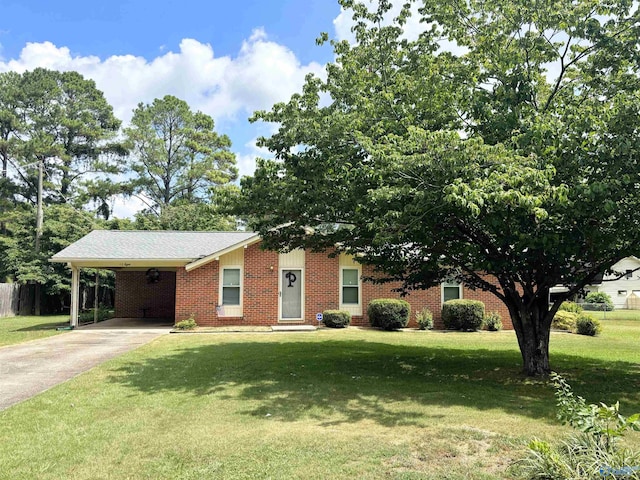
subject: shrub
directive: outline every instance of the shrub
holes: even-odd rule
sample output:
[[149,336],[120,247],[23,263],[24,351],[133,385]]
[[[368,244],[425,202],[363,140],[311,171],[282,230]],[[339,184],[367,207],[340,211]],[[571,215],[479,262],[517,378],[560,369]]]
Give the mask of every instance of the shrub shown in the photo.
[[484,319],[485,307],[483,302],[475,300],[456,299],[447,301],[442,305],[442,318],[446,329],[450,329],[466,331],[475,331],[481,327]]
[[433,314],[428,308],[424,308],[420,311],[416,312],[416,321],[420,330],[429,330],[433,329]]
[[629,430],[640,430],[640,413],[627,417],[620,415],[618,402],[612,405],[601,404],[587,404],[583,398],[574,394],[569,384],[559,375],[552,373],[551,378],[555,387],[558,411],[558,418],[564,424],[568,424],[581,433],[569,437],[556,445],[535,439],[530,442],[528,455],[513,466],[522,478],[533,479],[592,479],[615,478],[640,479],[640,453],[620,446],[619,439]]
[[566,311],[558,311],[555,315],[552,321],[551,327],[555,329],[570,331],[575,331],[578,314]]
[[576,333],[582,335],[595,336],[601,333],[602,329],[600,321],[590,316],[586,315],[581,315],[577,317],[575,329]]
[[[90,323],[94,321],[94,308],[89,310],[85,311],[78,314],[78,319],[79,323]],[[104,321],[113,317],[113,312],[107,308],[103,307],[98,307],[98,314],[97,321],[100,322]]]
[[351,315],[349,312],[337,310],[327,310],[323,312],[323,322],[327,327],[336,328],[343,328],[349,325],[351,321]]
[[395,299],[374,299],[368,305],[367,312],[371,326],[385,330],[393,330],[406,327],[410,316],[410,307],[409,303],[403,300]]
[[585,298],[585,303],[588,305],[585,305],[586,309],[592,310],[599,310],[610,311],[614,309],[614,305],[610,296],[604,292],[589,292]]
[[195,316],[192,314],[188,319],[177,322],[174,326],[175,329],[180,330],[192,330],[196,328],[198,326],[195,320]]
[[566,301],[561,304],[559,311],[564,311],[578,314],[582,313],[584,309],[578,304],[574,302],[568,301]]
[[484,325],[487,330],[492,331],[497,331],[501,330],[503,326],[501,320],[501,315],[497,312],[490,312],[485,316],[484,321]]

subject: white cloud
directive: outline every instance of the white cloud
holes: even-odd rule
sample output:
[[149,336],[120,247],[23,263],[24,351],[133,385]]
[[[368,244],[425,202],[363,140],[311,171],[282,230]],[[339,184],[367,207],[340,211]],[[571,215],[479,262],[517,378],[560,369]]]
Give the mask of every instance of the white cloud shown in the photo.
[[256,109],[267,108],[279,101],[285,101],[295,92],[300,90],[306,74],[310,72],[321,74],[324,67],[317,63],[302,65],[291,50],[285,46],[269,40],[264,30],[258,29],[243,43],[236,57],[226,56],[216,57],[212,46],[193,39],[182,39],[178,52],[166,52],[151,60],[131,55],[118,55],[102,59],[96,56],[74,56],[66,46],[59,47],[50,42],[28,43],[22,50],[18,58],[0,61],[0,71],[12,70],[21,72],[39,67],[61,70],[74,70],[95,81],[113,107],[117,116],[126,122],[130,119],[132,110],[140,102],[149,102],[170,93],[187,101],[193,109],[201,110],[217,119],[248,116]]
[[[126,123],[130,120],[133,110],[139,102],[148,103],[167,94],[174,95],[188,102],[192,109],[202,111],[214,117],[217,123],[224,119],[227,134],[235,141],[234,129],[240,126],[245,127],[241,144],[248,135],[256,136],[272,127],[251,126],[254,132],[246,132],[247,118],[257,109],[268,109],[275,103],[288,100],[293,93],[301,91],[305,76],[309,73],[324,76],[324,67],[316,62],[302,64],[288,47],[270,40],[263,29],[256,29],[250,37],[244,41],[236,55],[216,57],[212,45],[192,39],[182,39],[177,52],[167,51],[161,46],[159,55],[151,60],[132,55],[115,55],[103,59],[92,55],[74,55],[66,46],[58,46],[51,42],[27,43],[17,58],[9,59],[0,58],[0,72],[13,71],[22,72],[40,67],[64,71],[74,70],[94,80],[114,109],[115,115]],[[234,145],[241,176],[254,174],[256,156],[267,156],[268,152],[258,149],[254,140],[245,145]],[[117,216],[130,216],[143,207],[143,203],[134,199],[117,199],[114,206]]]

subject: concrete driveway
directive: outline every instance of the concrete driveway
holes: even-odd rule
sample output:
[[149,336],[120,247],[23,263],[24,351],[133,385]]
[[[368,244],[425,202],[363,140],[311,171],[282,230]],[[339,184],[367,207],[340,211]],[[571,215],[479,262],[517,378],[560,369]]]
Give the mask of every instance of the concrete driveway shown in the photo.
[[72,378],[112,358],[141,346],[170,331],[170,327],[140,328],[83,328],[48,338],[0,348],[0,411]]

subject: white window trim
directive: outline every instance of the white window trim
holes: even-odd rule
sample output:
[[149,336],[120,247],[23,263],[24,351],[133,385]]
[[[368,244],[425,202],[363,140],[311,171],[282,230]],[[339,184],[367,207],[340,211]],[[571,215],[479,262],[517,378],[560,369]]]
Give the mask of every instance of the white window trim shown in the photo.
[[[361,278],[362,274],[360,266],[340,266],[339,279],[339,300],[340,310],[347,308],[354,308],[361,309],[362,305],[362,282]],[[358,274],[358,304],[344,304],[343,299],[344,276],[343,274],[344,270],[357,270]]]
[[[223,307],[223,314],[217,314],[221,317],[231,317],[242,316],[244,295],[244,279],[243,266],[239,265],[225,265],[220,267],[219,272],[219,279],[218,306]],[[223,286],[224,270],[226,269],[235,269],[239,270],[240,284],[239,286],[240,290],[240,305],[223,305]],[[230,309],[233,313],[227,313],[226,309]],[[236,314],[240,309],[240,315]]]
[[444,296],[444,291],[445,287],[453,287],[458,286],[459,290],[459,299],[463,299],[463,285],[462,283],[454,282],[443,282],[441,285],[441,305],[445,303]]
[[[280,267],[278,277],[278,322],[284,322],[282,323],[293,322],[297,322],[304,321],[305,315],[305,267]],[[282,271],[288,271],[291,270],[300,270],[302,278],[301,289],[301,318],[282,318],[282,293],[283,289],[282,280]]]

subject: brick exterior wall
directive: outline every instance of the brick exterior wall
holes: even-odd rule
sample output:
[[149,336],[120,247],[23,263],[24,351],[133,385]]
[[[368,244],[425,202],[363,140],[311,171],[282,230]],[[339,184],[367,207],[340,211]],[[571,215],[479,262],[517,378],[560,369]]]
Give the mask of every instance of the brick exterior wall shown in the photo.
[[114,316],[122,318],[173,318],[176,304],[176,272],[160,271],[160,281],[151,284],[147,282],[146,271],[116,271]]
[[[278,325],[279,295],[278,277],[279,273],[278,253],[261,250],[257,243],[247,247],[244,252],[243,289],[243,317],[220,317],[216,308],[219,303],[219,269],[217,260],[189,272],[179,268],[176,274],[175,299],[175,321],[183,320],[193,314],[197,323],[202,326],[247,325]],[[316,325],[316,313],[339,307],[340,269],[338,257],[332,258],[323,253],[307,252],[305,260],[304,311],[304,320],[300,322],[286,322]],[[415,312],[426,307],[433,311],[435,328],[443,328],[441,317],[441,291],[440,286],[422,291],[415,291],[403,298],[411,303],[412,311],[409,327],[416,327]],[[399,294],[393,291],[397,284],[375,284],[364,281],[362,288],[363,315],[352,318],[352,325],[368,326],[366,308],[370,300],[378,298],[400,298]],[[496,298],[487,292],[473,291],[463,287],[463,298],[480,300],[484,302],[487,311],[499,311],[505,328],[512,328],[506,307]],[[371,275],[371,270],[364,265],[363,276]]]

